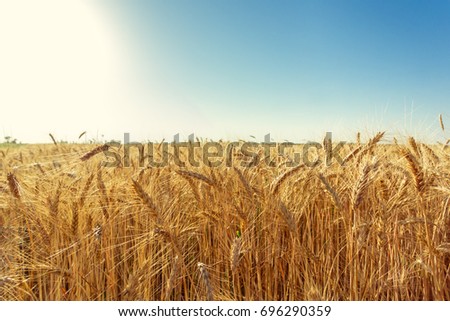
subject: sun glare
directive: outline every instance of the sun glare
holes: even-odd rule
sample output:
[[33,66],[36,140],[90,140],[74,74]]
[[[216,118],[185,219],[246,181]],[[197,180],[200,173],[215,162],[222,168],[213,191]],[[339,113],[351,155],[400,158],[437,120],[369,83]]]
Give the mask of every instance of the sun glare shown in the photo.
[[[52,130],[57,132],[62,129],[66,132],[83,130],[93,124],[95,118],[103,117],[106,112],[110,112],[113,87],[118,71],[119,53],[115,44],[114,34],[101,15],[92,4],[85,1],[60,0],[26,1],[22,0],[0,1],[0,45],[1,49],[0,60],[0,103],[3,121],[0,125],[4,126],[3,131],[32,141],[35,137]],[[86,123],[88,113],[92,123]],[[20,128],[8,127],[20,123]]]

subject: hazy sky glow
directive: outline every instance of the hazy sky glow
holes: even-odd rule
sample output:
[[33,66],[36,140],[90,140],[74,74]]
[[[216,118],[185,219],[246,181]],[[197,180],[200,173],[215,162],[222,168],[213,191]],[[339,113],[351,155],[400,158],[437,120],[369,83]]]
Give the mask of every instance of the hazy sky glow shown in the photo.
[[450,125],[450,1],[349,1],[185,0],[132,0],[0,1],[0,87],[1,125],[4,135],[11,135],[23,141],[48,141],[49,131],[60,139],[75,141],[79,133],[87,129],[88,138],[123,139],[123,132],[129,132],[133,140],[170,138],[177,133],[184,137],[191,133],[215,139],[248,139],[251,134],[262,140],[264,134],[271,133],[275,140],[301,141],[321,138],[326,131],[332,131],[336,139],[351,139],[358,130],[369,135],[378,130],[386,130],[395,135],[414,135],[420,139],[440,139],[437,116],[441,113]]

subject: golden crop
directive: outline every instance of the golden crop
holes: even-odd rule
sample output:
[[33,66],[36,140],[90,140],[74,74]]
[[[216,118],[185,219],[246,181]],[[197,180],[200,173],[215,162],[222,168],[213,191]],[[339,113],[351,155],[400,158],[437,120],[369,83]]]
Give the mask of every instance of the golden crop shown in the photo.
[[[102,167],[106,147],[74,144],[22,146],[14,149],[0,148],[0,299],[5,300],[333,300],[450,300],[450,153],[440,146],[424,145],[411,138],[407,145],[381,144],[382,132],[368,142],[346,145],[341,152],[345,164],[292,165],[288,155],[270,154],[268,163],[260,150],[249,168],[241,165],[240,160],[246,157],[233,150],[227,157],[234,157],[232,165],[212,167],[202,161],[199,167],[190,166],[185,152],[186,167],[181,167],[172,161],[173,149],[169,149],[169,165],[161,167],[140,167],[136,149],[132,149],[131,166]],[[316,156],[325,158],[325,151],[320,149]]]

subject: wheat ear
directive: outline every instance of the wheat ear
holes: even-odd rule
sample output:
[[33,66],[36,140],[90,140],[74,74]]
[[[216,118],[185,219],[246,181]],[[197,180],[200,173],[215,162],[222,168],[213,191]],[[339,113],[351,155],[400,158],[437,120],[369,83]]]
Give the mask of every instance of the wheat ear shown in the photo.
[[296,173],[300,170],[306,166],[303,164],[301,164],[287,171],[276,178],[271,185],[271,190],[274,195],[278,194],[279,190],[281,186],[288,178]]
[[15,198],[20,199],[21,195],[20,194],[19,184],[16,177],[13,173],[9,173],[8,172],[7,177],[9,188],[12,194]]
[[245,178],[243,174],[238,168],[234,167],[233,168],[237,174],[239,178],[239,179],[244,187],[247,193],[251,196],[252,196],[252,190],[249,184]]
[[180,268],[180,259],[178,255],[176,255],[173,261],[172,268],[169,278],[167,281],[165,295],[165,299],[166,301],[170,299],[170,295],[175,286],[176,278],[177,280]]
[[423,172],[421,167],[417,160],[414,156],[410,151],[406,149],[402,149],[401,153],[402,155],[406,160],[408,164],[408,168],[414,180],[415,185],[416,189],[419,193],[419,194],[423,192],[425,185]]
[[49,135],[52,140],[54,144],[54,145],[58,145],[54,137],[50,132]]
[[425,151],[425,152],[428,156],[435,164],[439,163],[439,158],[436,154],[432,149],[432,148],[425,144],[421,144],[420,147],[421,149]]
[[284,203],[280,201],[280,211],[285,222],[289,228],[290,231],[294,233],[296,232],[297,228],[294,216],[287,208]]
[[158,216],[159,211],[158,209],[149,195],[138,182],[133,179],[132,178],[133,187],[136,193],[142,201],[153,213],[157,218]]
[[242,245],[242,237],[235,237],[232,244],[230,254],[230,263],[232,272],[235,273],[238,267],[240,261],[240,257]]
[[359,154],[357,161],[360,162],[364,155],[370,153],[374,148],[381,140],[383,137],[385,133],[386,132],[378,132],[374,137],[369,140],[369,141],[363,149]]
[[202,181],[208,184],[209,185],[213,185],[213,181],[207,177],[201,174],[192,171],[180,170],[175,171],[180,175],[184,177],[194,178]]
[[79,208],[81,209],[84,205],[86,198],[88,192],[94,178],[94,173],[91,173],[87,180],[85,184],[81,195],[79,201]]
[[108,144],[104,144],[102,145],[97,147],[93,149],[87,153],[83,155],[80,159],[83,161],[85,161],[89,159],[97,154],[101,152],[106,151],[108,150],[110,146]]
[[71,225],[72,235],[77,236],[78,232],[79,218],[79,211],[78,204],[75,202],[73,202],[72,205],[72,221]]
[[340,199],[337,193],[333,187],[329,184],[327,180],[322,174],[318,174],[318,176],[325,188],[332,197],[335,205],[336,207],[340,208],[341,204]]
[[357,182],[354,187],[352,195],[352,207],[355,211],[363,199],[364,193],[368,185],[370,168],[371,168],[369,164],[367,164],[362,168],[360,176]]
[[363,146],[361,145],[357,147],[344,158],[342,163],[345,165],[345,163],[346,163],[356,156],[362,149]]
[[209,301],[213,301],[214,299],[213,291],[212,286],[210,280],[209,273],[206,268],[206,265],[203,263],[199,262],[197,265],[199,269],[200,273],[201,276],[205,285],[207,292],[206,299]]
[[408,140],[408,142],[416,157],[420,157],[420,151],[418,146],[414,138],[413,137],[409,137]]

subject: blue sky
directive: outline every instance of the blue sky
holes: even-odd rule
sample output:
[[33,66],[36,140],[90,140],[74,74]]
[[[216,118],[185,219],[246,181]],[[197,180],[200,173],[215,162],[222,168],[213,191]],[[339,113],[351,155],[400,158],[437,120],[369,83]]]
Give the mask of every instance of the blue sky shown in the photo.
[[[124,132],[129,132],[134,140],[169,138],[178,132],[184,137],[191,133],[215,139],[248,139],[251,134],[262,140],[264,134],[271,133],[275,140],[302,141],[321,138],[325,132],[332,131],[336,139],[351,139],[359,130],[369,136],[379,130],[386,130],[392,135],[414,135],[420,139],[442,139],[437,119],[441,112],[450,123],[450,1],[341,1],[195,0],[133,0],[129,1],[95,0],[86,3],[74,25],[83,23],[82,15],[87,12],[103,33],[96,32],[99,39],[108,38],[109,54],[108,83],[99,90],[92,102],[79,101],[87,113],[102,121],[89,121],[80,118],[76,126],[55,126],[54,131],[59,137],[70,140],[85,129],[92,136],[121,139]],[[2,123],[5,131],[20,134],[25,130]],[[78,93],[85,98],[96,88],[92,84]],[[54,128],[42,124],[35,129],[39,135]],[[73,110],[69,107],[54,107],[52,117],[63,108],[65,116]],[[104,69],[91,68],[92,73],[105,73]]]

